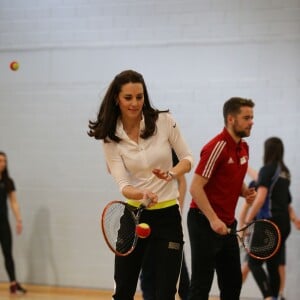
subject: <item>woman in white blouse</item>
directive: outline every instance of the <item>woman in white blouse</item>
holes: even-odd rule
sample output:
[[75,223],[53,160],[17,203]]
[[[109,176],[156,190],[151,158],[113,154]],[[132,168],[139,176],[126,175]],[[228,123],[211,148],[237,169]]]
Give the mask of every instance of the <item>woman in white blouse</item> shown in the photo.
[[[127,203],[137,208],[143,199],[150,199],[152,203],[143,211],[140,221],[150,224],[152,234],[146,239],[139,239],[137,247],[128,257],[115,257],[115,269],[114,273],[115,287],[113,299],[122,300],[133,300],[143,260],[146,255],[147,249],[152,249],[150,255],[154,257],[155,271],[155,290],[156,300],[175,300],[176,286],[180,270],[182,256],[183,236],[180,211],[178,204],[178,185],[175,179],[191,170],[193,159],[190,151],[180,132],[178,126],[169,111],[160,111],[152,107],[150,101],[147,89],[142,75],[132,70],[125,70],[116,76],[111,83],[102,101],[97,119],[89,122],[89,135],[97,139],[103,140],[103,148],[108,167]],[[173,147],[179,159],[179,163],[173,167],[171,153]]]

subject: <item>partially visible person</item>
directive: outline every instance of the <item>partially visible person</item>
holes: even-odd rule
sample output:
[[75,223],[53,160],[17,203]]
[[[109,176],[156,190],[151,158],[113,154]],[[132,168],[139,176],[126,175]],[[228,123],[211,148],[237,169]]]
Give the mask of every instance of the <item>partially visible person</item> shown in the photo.
[[16,279],[15,264],[14,264],[12,244],[12,235],[10,227],[9,218],[9,214],[8,210],[7,199],[9,199],[10,206],[14,215],[16,222],[16,230],[17,234],[21,234],[23,228],[21,215],[17,199],[15,185],[13,179],[9,175],[7,160],[7,156],[4,152],[0,151],[0,242],[4,258],[5,266],[10,282],[10,290],[9,288],[11,294],[23,294],[27,292],[20,284]]
[[[143,298],[145,300],[155,300],[155,282],[154,284],[155,276],[155,271],[153,258],[151,254],[152,251],[149,250],[150,256],[145,258],[142,267],[142,271],[140,277],[140,284],[142,292]],[[182,262],[180,274],[179,278],[178,291],[179,296],[181,300],[188,300],[188,293],[190,281],[188,270],[186,263],[184,252],[183,253]],[[183,211],[185,197],[186,193],[187,185],[185,174],[177,178],[179,193],[178,199],[181,212]],[[179,161],[176,154],[172,148],[172,158],[173,166],[177,165]]]
[[[291,205],[292,200],[290,190],[291,173],[284,162],[284,146],[282,140],[277,137],[270,137],[265,141],[264,146],[263,166],[259,171],[257,182],[257,195],[245,219],[246,223],[251,222],[254,218],[261,219],[270,219],[277,225],[281,233],[281,244],[278,252],[272,257],[264,261],[255,259],[250,256],[248,261],[249,267],[259,287],[264,299],[268,300],[275,299],[279,296],[280,282],[279,268],[282,257],[285,257],[285,242],[290,233],[291,227],[290,221]],[[265,262],[267,271],[262,267]]]
[[[178,178],[191,170],[193,160],[191,152],[182,135],[176,122],[168,111],[161,111],[152,107],[146,85],[143,76],[138,72],[131,70],[125,70],[115,76],[107,90],[101,103],[97,119],[89,122],[89,136],[102,141],[103,148],[108,169],[118,185],[120,191],[125,198],[127,203],[134,209],[138,207],[142,201],[147,199],[151,202],[141,215],[140,222],[148,223],[151,228],[151,237],[146,239],[138,239],[137,246],[131,254],[125,257],[115,256],[114,276],[115,284],[113,299],[118,300],[133,300],[142,264],[144,257],[152,256],[155,263],[155,294],[156,300],[175,300],[176,287],[181,265],[183,245],[183,235],[182,222],[178,199],[179,194],[177,180]],[[172,148],[176,153],[179,160],[178,164],[172,166]]]
[[[238,222],[238,228],[243,228],[246,224],[245,220],[248,212],[251,206],[251,203],[245,202],[243,202],[239,213]],[[245,257],[241,267],[242,275],[242,283],[244,283],[250,271],[248,264],[248,255],[246,252]],[[256,188],[257,172],[248,165],[247,173],[252,179],[248,185],[249,188],[254,188],[256,191]]]
[[[285,300],[284,293],[286,274],[286,251],[285,247],[281,252],[279,264],[279,271],[280,281],[279,296],[278,300]],[[239,226],[240,228],[246,225],[246,217],[251,206],[251,204],[244,202],[240,211],[239,218]],[[252,181],[249,183],[249,187],[255,187],[256,190],[257,188],[258,172],[249,166],[248,165],[248,169],[247,174],[251,177]],[[293,223],[296,229],[300,230],[300,220],[297,216],[296,213],[291,204],[289,206],[289,214],[291,222]],[[248,256],[246,253],[245,259],[242,265],[242,272],[243,284],[245,281],[250,271],[248,263]]]
[[[285,300],[284,294],[286,278],[286,244],[282,252],[281,253],[279,265],[280,286],[279,289],[279,296],[278,300]],[[291,222],[293,223],[295,228],[298,230],[300,230],[300,218],[297,216],[295,211],[291,204],[289,207],[289,213]]]
[[255,189],[249,189],[243,181],[247,170],[249,155],[248,145],[243,138],[250,136],[253,123],[253,112],[254,102],[249,99],[234,97],[226,101],[223,106],[224,130],[216,136],[203,147],[200,156],[200,161],[195,171],[190,188],[192,200],[188,214],[188,227],[191,249],[191,264],[192,268],[191,277],[191,284],[189,294],[189,300],[208,300],[215,270],[216,270],[221,300],[239,300],[242,283],[239,244],[236,237],[228,234],[228,228],[235,228],[237,223],[235,219],[235,209],[240,196],[245,197],[247,202],[252,202],[255,197]]

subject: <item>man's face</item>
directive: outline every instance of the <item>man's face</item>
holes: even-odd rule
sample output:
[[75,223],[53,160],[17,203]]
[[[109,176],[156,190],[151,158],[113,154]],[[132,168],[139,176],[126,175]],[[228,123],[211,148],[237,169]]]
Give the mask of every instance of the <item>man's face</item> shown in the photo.
[[240,108],[240,113],[234,116],[232,116],[231,127],[233,132],[236,136],[241,138],[250,136],[251,130],[254,123],[253,120],[253,108],[245,106]]

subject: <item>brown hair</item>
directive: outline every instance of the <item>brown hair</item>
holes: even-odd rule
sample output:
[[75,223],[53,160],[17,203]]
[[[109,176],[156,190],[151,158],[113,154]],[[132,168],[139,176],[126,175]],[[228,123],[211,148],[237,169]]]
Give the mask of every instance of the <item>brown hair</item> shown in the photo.
[[126,70],[115,76],[110,84],[102,101],[97,117],[96,121],[89,121],[89,128],[88,135],[97,139],[103,139],[105,143],[111,140],[118,143],[121,139],[115,134],[118,117],[120,116],[120,110],[118,105],[116,104],[116,100],[122,88],[122,86],[128,83],[141,83],[143,87],[144,99],[144,103],[142,111],[144,116],[145,124],[145,130],[141,134],[141,138],[146,139],[154,134],[156,129],[156,121],[160,112],[162,112],[152,107],[150,101],[147,89],[143,76],[138,72],[131,70]]
[[251,99],[242,98],[238,97],[232,97],[225,102],[223,108],[223,112],[224,122],[226,125],[228,115],[235,115],[240,113],[241,106],[242,107],[249,107],[253,108],[255,104],[254,103]]

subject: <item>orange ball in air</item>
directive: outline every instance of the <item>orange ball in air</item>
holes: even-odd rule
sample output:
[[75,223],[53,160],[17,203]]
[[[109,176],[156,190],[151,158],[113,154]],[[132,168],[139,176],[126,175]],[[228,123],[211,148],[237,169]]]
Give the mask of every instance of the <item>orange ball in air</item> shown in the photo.
[[17,71],[19,68],[19,63],[16,61],[12,61],[10,64],[10,69],[13,71]]
[[139,238],[146,238],[150,235],[151,231],[151,230],[150,226],[146,223],[141,223],[137,225],[136,226],[136,233]]

